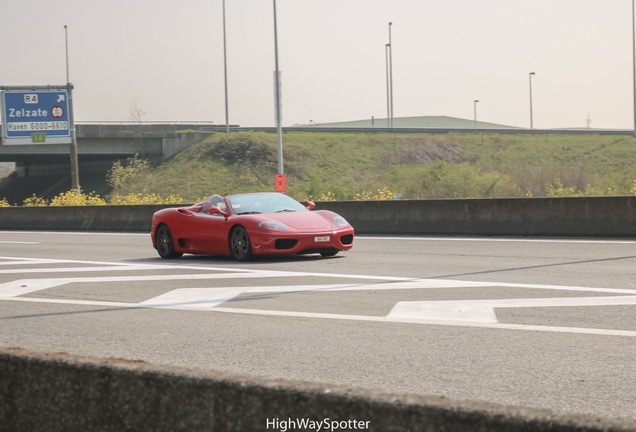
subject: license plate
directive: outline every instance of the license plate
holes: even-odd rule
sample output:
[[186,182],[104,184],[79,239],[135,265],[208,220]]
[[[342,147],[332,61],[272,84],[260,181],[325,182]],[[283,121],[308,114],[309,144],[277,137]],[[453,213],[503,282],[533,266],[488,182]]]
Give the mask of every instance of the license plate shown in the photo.
[[330,241],[330,236],[316,236],[315,238],[314,236],[314,241],[317,242],[326,242]]

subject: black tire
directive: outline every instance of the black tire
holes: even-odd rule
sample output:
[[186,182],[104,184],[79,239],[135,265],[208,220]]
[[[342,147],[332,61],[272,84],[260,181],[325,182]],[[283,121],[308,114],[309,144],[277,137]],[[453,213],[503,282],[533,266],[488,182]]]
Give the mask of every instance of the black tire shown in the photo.
[[237,226],[231,231],[230,236],[230,250],[233,256],[236,260],[243,261],[247,261],[252,259],[252,252],[251,243],[247,231],[241,226]]
[[155,236],[158,254],[164,259],[179,258],[184,254],[174,251],[174,240],[170,230],[167,225],[160,225],[157,229]]

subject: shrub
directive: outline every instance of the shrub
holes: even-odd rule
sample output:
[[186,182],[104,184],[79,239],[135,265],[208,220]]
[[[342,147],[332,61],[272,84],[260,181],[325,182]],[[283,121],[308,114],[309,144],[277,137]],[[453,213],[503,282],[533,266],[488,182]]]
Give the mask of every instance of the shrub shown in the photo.
[[219,159],[231,164],[241,164],[250,166],[265,164],[269,166],[273,165],[276,160],[276,152],[273,145],[263,138],[264,136],[257,134],[233,134],[223,137],[223,140],[210,142],[205,150],[206,155],[215,159]]
[[138,155],[128,158],[123,165],[120,161],[116,161],[108,172],[107,177],[107,181],[117,193],[126,194],[139,192],[139,188],[145,184],[145,180],[151,172],[150,167],[150,162],[145,159],[140,159]]
[[509,181],[509,177],[499,173],[483,172],[468,163],[455,164],[439,161],[432,164],[412,168],[396,167],[391,170],[392,184],[398,185],[403,191],[404,196],[410,199],[461,198],[487,198],[516,195],[514,185]]
[[363,191],[365,192],[355,194],[353,199],[357,201],[380,200],[392,200],[396,199],[395,194],[386,187],[382,189],[378,189],[375,194],[371,192]]
[[320,201],[337,201],[336,196],[336,194],[330,191],[329,190],[326,194],[322,193],[321,194],[319,200]]
[[0,199],[0,207],[10,207],[10,205],[6,198],[2,198],[4,199]]
[[73,189],[67,192],[62,193],[51,200],[50,205],[53,206],[79,206],[106,205],[106,201],[98,195],[93,192],[85,195],[80,188],[78,189]]
[[131,205],[154,204],[183,204],[186,200],[179,195],[170,195],[166,197],[162,197],[154,193],[145,195],[143,194],[139,194],[129,193],[131,194],[124,195],[114,194],[110,196],[110,203],[114,205]]
[[559,178],[554,181],[545,185],[546,193],[547,197],[569,197],[581,195],[577,190],[576,186],[565,186]]
[[32,196],[23,200],[23,206],[28,207],[34,207],[47,206],[48,204],[47,200],[43,198],[39,197],[37,197],[34,193]]

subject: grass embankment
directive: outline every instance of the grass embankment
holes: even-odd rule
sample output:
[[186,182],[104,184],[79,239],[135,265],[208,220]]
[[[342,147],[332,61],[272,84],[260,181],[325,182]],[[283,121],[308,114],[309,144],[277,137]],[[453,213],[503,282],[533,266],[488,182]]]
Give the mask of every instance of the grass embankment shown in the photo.
[[[284,170],[288,177],[288,194],[298,200],[316,200],[387,199],[467,198],[636,195],[636,138],[628,136],[590,135],[471,134],[286,132],[283,137],[284,157]],[[277,171],[277,137],[275,133],[255,132],[216,132],[154,168],[140,156],[114,165],[107,180],[114,190],[101,203],[102,197],[75,193],[61,196],[57,205],[82,205],[196,202],[213,193],[221,194],[273,190],[274,176]],[[25,201],[24,205],[48,205],[36,196]]]
[[[288,193],[296,199],[337,199],[386,198],[387,190],[406,199],[443,198],[528,197],[591,195],[633,195],[636,176],[636,139],[629,136],[575,135],[382,133],[376,134],[350,133],[286,132],[283,137],[285,171],[288,176]],[[212,193],[230,193],[273,189],[274,175],[277,171],[277,136],[271,133],[233,132],[215,133],[133,180],[130,184],[131,189],[121,188],[118,193],[146,192],[164,195],[179,194],[191,202]]]

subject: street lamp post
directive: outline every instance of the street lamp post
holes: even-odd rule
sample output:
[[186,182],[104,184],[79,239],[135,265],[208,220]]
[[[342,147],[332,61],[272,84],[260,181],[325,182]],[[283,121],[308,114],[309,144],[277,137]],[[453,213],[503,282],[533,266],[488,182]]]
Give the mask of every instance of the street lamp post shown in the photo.
[[532,92],[532,76],[535,75],[535,72],[530,72],[529,75],[529,89],[530,99],[529,97],[530,105],[530,129],[533,129],[533,111]]
[[633,95],[634,111],[634,136],[636,136],[636,31],[635,4],[634,0],[632,0],[632,36],[633,58],[633,81],[634,79],[633,87],[634,97]]
[[391,127],[391,116],[390,99],[391,95],[390,86],[390,77],[389,60],[389,56],[390,44],[385,44],[385,54],[386,76],[387,100],[387,127]]
[[478,100],[474,100],[474,128],[477,129],[477,103],[480,101]]
[[278,144],[278,174],[282,176],[284,172],[283,167],[283,150],[282,137],[281,114],[280,89],[280,76],[278,56],[277,27],[276,0],[273,0],[274,14],[274,31],[275,53],[275,101],[276,121]]
[[228,96],[228,91],[227,68],[227,59],[226,36],[226,17],[225,0],[223,0],[223,42],[224,64],[224,76],[225,98],[225,111],[226,129],[226,133],[229,132],[229,119]]
[[79,191],[80,189],[78,153],[78,149],[77,142],[74,119],[72,89],[73,87],[70,82],[69,65],[68,40],[68,30],[67,25],[64,25],[65,37],[66,74],[69,105],[69,118],[71,138],[70,151],[71,177],[71,186],[73,190]]
[[393,107],[393,78],[392,55],[392,49],[393,47],[391,37],[391,32],[392,22],[389,22],[388,26],[389,34],[389,42],[388,46],[389,52],[389,69],[390,91],[390,126],[392,129],[393,125],[394,112]]
[[68,30],[67,25],[64,25],[65,37],[65,49],[66,69],[66,80],[67,84],[70,83],[69,66],[69,62],[68,41]]

